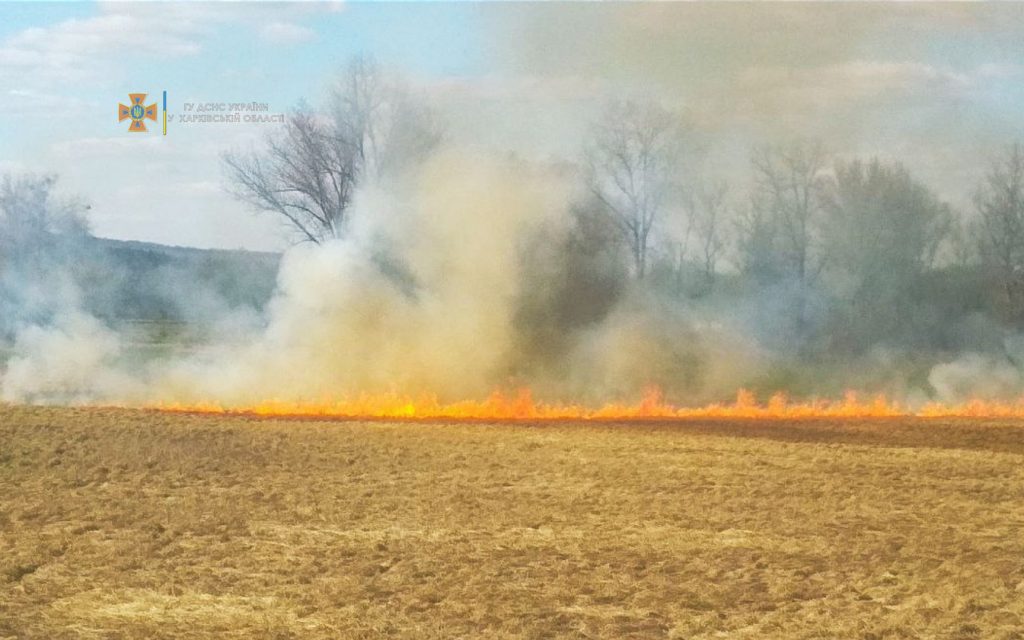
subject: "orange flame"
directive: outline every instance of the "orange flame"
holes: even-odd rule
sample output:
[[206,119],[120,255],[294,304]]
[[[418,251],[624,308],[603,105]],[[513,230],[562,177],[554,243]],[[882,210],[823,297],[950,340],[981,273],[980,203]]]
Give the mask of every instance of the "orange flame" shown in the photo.
[[864,400],[855,392],[847,392],[841,401],[815,400],[793,403],[782,393],[776,393],[764,404],[759,404],[753,393],[741,389],[733,403],[707,405],[700,407],[677,407],[664,401],[660,389],[650,388],[637,405],[609,404],[596,408],[573,404],[550,404],[534,401],[530,390],[524,389],[510,397],[496,390],[486,400],[442,403],[434,396],[408,397],[397,394],[366,394],[350,399],[304,402],[269,400],[250,406],[227,406],[210,402],[191,404],[159,404],[148,408],[174,412],[306,417],[326,417],[339,419],[526,421],[561,420],[685,419],[704,418],[781,419],[912,417],[1024,417],[1024,398],[1005,403],[974,400],[959,404],[929,403],[915,409],[903,406],[880,395]]

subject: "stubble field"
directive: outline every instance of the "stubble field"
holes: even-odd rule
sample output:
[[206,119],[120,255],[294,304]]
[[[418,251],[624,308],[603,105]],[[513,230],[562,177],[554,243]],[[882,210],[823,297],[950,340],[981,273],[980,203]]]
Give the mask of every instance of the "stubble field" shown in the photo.
[[1024,638],[1024,427],[1021,423],[924,420],[499,425],[346,422],[181,415],[110,409],[0,407],[0,638],[838,638]]

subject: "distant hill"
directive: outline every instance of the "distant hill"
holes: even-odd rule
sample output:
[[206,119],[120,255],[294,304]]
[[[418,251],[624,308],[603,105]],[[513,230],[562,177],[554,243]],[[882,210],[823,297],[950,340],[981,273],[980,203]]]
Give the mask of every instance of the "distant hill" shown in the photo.
[[85,304],[93,314],[110,320],[145,321],[197,322],[234,309],[262,310],[272,295],[281,256],[277,253],[170,246],[146,242],[91,238],[77,273]]
[[243,260],[248,260],[253,258],[266,260],[272,262],[276,265],[280,258],[281,253],[273,252],[254,251],[243,249],[209,249],[172,245],[167,245],[151,242],[93,237],[92,240],[99,246],[107,250],[137,252],[156,253],[186,260],[195,259],[200,256],[217,256],[237,258],[241,256]]

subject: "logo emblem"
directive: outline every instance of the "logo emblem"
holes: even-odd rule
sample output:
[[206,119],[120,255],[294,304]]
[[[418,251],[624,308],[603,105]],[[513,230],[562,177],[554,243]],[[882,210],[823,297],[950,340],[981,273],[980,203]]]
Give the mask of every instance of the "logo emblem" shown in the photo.
[[147,130],[144,120],[148,119],[153,121],[157,120],[156,112],[157,108],[156,103],[147,106],[143,105],[147,94],[143,93],[129,93],[130,105],[118,104],[118,123],[128,119],[132,120],[129,126],[129,132],[146,132]]

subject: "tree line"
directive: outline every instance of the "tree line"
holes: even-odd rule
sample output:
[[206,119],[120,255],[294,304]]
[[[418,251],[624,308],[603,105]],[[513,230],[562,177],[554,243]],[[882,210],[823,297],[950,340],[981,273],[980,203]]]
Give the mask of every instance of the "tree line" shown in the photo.
[[[986,179],[977,187],[973,216],[955,212],[898,160],[836,158],[819,142],[803,141],[754,148],[745,188],[702,174],[700,146],[683,116],[652,103],[621,101],[611,103],[592,128],[586,150],[578,163],[588,200],[579,205],[593,216],[601,216],[617,230],[608,237],[622,246],[635,280],[654,279],[689,297],[712,294],[723,274],[765,287],[784,283],[795,291],[797,323],[806,322],[806,298],[823,285],[861,306],[889,308],[898,316],[932,270],[971,265],[983,269],[993,293],[992,310],[1013,327],[1024,322],[1024,151],[1016,144],[994,155]],[[354,190],[364,181],[399,172],[422,161],[444,137],[441,118],[370,58],[356,58],[339,77],[323,112],[302,105],[291,115],[281,135],[271,138],[263,149],[246,154],[226,153],[223,158],[234,192],[254,208],[280,216],[295,229],[301,241],[318,242],[345,235]]]

